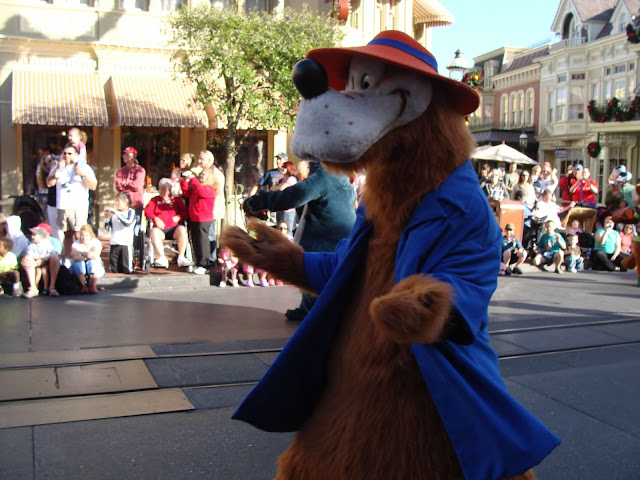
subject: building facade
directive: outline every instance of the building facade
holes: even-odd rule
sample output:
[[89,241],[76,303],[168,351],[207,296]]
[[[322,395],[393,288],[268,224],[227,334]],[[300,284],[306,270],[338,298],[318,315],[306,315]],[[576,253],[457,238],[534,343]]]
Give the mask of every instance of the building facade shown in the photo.
[[[638,48],[627,41],[626,26],[640,11],[640,0],[611,0],[595,2],[588,0],[561,0],[551,28],[561,40],[550,46],[549,54],[539,59],[540,69],[540,125],[538,135],[541,159],[552,162],[562,174],[566,171],[566,166],[573,163],[584,163],[600,186],[599,200],[603,201],[607,192],[609,173],[618,165],[625,165],[637,177],[640,173],[640,118],[636,117],[629,121],[620,122],[615,120],[602,123],[591,120],[587,107],[590,100],[594,100],[597,106],[606,106],[614,97],[624,106],[628,106],[637,94],[638,78]],[[586,148],[592,142],[599,142],[602,148],[597,158],[590,157]]]
[[[121,165],[121,149],[129,144],[137,148],[139,161],[147,170],[149,183],[154,184],[176,164],[181,153],[215,149],[223,129],[212,106],[205,109],[193,103],[194,89],[187,79],[176,78],[172,73],[165,20],[170,11],[203,3],[243,11],[255,8],[275,12],[287,6],[300,10],[305,5],[320,14],[342,11],[347,45],[361,45],[384,29],[395,28],[410,34],[427,46],[430,40],[429,27],[453,23],[453,17],[435,0],[353,0],[350,5],[345,0],[304,2],[296,0],[243,0],[231,3],[227,0],[0,0],[0,194],[5,207],[10,205],[7,197],[33,193],[36,187],[35,171],[42,148],[58,149],[64,146],[67,129],[77,126],[87,135],[88,157],[98,176],[97,211],[113,201],[115,172]],[[287,132],[259,131],[252,136],[249,147],[242,149],[240,155],[257,154],[262,160],[266,169],[275,153],[287,150]]]

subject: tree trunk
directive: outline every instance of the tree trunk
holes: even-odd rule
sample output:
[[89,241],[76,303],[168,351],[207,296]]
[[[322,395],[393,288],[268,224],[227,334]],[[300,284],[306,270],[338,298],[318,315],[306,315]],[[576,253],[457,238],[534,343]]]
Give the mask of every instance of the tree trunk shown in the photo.
[[239,224],[243,227],[244,223],[238,212],[238,200],[235,195],[235,159],[237,154],[235,126],[229,125],[227,131],[225,142],[226,150],[225,189],[226,204],[225,221],[225,225],[234,225]]

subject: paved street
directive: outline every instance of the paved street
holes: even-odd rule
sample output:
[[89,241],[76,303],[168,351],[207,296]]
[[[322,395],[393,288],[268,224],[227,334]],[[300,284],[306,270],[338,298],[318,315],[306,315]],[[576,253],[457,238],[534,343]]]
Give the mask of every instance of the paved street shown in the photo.
[[[297,304],[298,292],[290,287],[221,289],[195,275],[159,283],[148,277],[136,286],[130,279],[103,284],[107,289],[96,296],[25,299],[0,298],[0,478],[5,479],[250,479],[269,479],[275,474],[275,460],[290,442],[293,434],[268,434],[229,419],[236,406],[262,375],[297,326],[286,322],[281,312]],[[536,469],[539,479],[640,479],[640,413],[637,407],[640,394],[640,289],[636,287],[635,272],[619,273],[590,272],[560,275],[540,272],[529,267],[523,276],[501,278],[491,305],[492,342],[501,359],[502,373],[512,394],[563,439],[563,443]]]

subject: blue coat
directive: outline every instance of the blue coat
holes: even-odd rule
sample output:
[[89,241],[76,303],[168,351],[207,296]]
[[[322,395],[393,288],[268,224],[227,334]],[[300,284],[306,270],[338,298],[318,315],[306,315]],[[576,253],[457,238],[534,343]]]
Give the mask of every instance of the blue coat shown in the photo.
[[[455,337],[432,344],[412,344],[412,351],[454,447],[466,478],[481,480],[514,476],[536,465],[559,444],[560,440],[509,395],[499,372],[497,356],[489,345],[488,324],[488,304],[496,285],[501,253],[501,232],[471,165],[467,160],[436,190],[426,195],[413,213],[398,244],[395,268],[395,282],[417,273],[424,273],[452,285],[455,292],[454,304],[458,322],[461,326]],[[305,253],[305,267],[312,285],[320,294],[317,302],[264,377],[233,416],[266,431],[293,431],[298,429],[312,413],[316,402],[323,390],[328,352],[349,295],[353,275],[367,250],[372,229],[360,207],[354,228],[349,238],[340,242],[334,253]]]

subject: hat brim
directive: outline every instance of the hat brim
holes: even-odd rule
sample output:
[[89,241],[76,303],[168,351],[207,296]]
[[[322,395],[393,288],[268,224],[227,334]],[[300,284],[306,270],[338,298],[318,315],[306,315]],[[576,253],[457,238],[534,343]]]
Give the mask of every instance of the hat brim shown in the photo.
[[377,44],[371,44],[366,46],[341,48],[324,48],[313,50],[307,53],[307,57],[318,62],[323,66],[327,73],[330,88],[341,91],[346,87],[348,72],[352,57],[356,55],[376,59],[392,65],[419,73],[432,79],[440,84],[452,95],[457,111],[462,115],[467,115],[475,112],[479,105],[479,96],[477,92],[465,83],[442,76],[431,66],[412,55],[390,46]]

